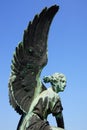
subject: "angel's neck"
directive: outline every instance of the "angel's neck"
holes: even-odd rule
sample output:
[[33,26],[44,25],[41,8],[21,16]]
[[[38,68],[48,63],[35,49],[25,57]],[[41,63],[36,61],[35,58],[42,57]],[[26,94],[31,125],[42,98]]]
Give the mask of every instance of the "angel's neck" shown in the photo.
[[56,88],[52,86],[51,88],[55,93],[59,93],[60,91]]

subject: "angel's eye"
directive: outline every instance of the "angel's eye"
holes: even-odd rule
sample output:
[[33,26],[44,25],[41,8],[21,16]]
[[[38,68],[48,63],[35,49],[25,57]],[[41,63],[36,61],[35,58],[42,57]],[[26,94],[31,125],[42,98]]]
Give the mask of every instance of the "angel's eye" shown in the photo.
[[62,83],[66,82],[64,81],[66,80],[62,80]]

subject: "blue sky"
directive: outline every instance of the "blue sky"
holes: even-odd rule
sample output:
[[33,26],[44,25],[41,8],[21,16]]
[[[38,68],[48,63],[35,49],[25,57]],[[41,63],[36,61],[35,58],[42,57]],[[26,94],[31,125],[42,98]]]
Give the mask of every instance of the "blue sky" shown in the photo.
[[[10,73],[10,69],[11,61],[15,48],[22,39],[23,38],[23,34],[24,28],[25,30],[27,26],[29,21],[33,19],[34,15],[41,12],[41,11],[45,6],[49,7],[52,5],[57,4],[61,7],[59,11],[56,15],[51,25],[51,26],[48,39],[48,62],[47,66],[43,69],[41,77],[52,74],[55,72],[61,72],[65,74],[67,78],[67,86],[64,92],[60,94],[64,110],[63,111],[63,112],[65,123],[66,130],[87,130],[87,91],[87,50],[87,1],[85,0],[30,0],[17,0],[13,1],[9,0],[8,1],[2,0],[0,2],[0,61],[1,59],[0,66],[0,129],[3,130],[16,130],[17,125],[20,118],[20,117],[9,104],[8,91],[8,82]],[[50,116],[49,121],[51,125],[55,125],[56,124],[54,119]]]

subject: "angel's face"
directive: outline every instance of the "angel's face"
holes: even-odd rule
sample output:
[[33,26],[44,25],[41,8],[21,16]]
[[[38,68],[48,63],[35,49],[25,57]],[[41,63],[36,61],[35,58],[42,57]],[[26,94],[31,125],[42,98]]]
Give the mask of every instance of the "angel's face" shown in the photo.
[[59,92],[65,91],[64,90],[66,86],[66,79],[64,75],[63,77],[53,78],[52,82],[51,83],[52,86],[54,91],[58,93]]
[[59,80],[59,85],[57,86],[59,91],[64,91],[64,90],[66,86],[66,78],[64,77]]

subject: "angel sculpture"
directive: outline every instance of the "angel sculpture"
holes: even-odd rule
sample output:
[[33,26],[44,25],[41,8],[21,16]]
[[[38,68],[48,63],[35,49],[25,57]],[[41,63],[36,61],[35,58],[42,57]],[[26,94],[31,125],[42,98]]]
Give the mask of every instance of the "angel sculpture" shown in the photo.
[[[17,46],[13,57],[11,68],[11,74],[9,82],[9,95],[10,103],[16,111],[17,112],[21,115],[21,118],[18,125],[17,130],[64,130],[64,124],[62,112],[63,108],[62,107],[61,101],[57,93],[61,91],[64,91],[64,89],[66,85],[66,79],[64,75],[60,73],[56,73],[51,76],[46,76],[44,77],[44,81],[45,83],[50,82],[52,86],[53,87],[51,87],[47,89],[40,79],[40,75],[43,68],[47,63],[47,39],[50,26],[53,18],[60,6],[54,5],[49,8],[45,8],[40,14],[35,16],[32,22],[30,22],[27,28],[24,32],[23,42],[19,43],[18,48]],[[47,116],[51,113],[55,116],[58,127],[51,127],[47,120]]]

